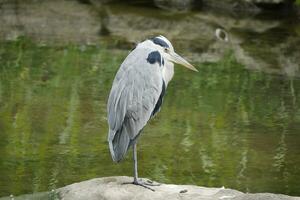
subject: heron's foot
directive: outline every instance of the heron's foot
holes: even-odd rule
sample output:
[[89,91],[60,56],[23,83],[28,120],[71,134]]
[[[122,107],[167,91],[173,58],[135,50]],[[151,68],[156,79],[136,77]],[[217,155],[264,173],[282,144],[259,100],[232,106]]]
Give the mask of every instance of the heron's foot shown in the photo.
[[149,186],[151,185],[147,186],[149,184],[145,183],[146,182],[141,180],[137,181],[139,180],[134,180],[133,183],[135,185],[141,186],[154,192],[155,190],[150,187]]
[[141,186],[152,191],[156,191],[148,186],[146,185],[149,185],[144,182],[146,181],[139,180],[135,180],[132,182],[126,182],[121,184],[133,184],[139,186]]
[[160,186],[161,184],[157,182],[153,181],[149,179],[144,180],[143,181],[142,180],[143,184],[150,186]]

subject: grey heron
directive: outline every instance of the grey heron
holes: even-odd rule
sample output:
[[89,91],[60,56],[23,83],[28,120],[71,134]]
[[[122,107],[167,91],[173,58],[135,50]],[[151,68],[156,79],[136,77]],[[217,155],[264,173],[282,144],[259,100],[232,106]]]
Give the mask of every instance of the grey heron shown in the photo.
[[151,118],[155,116],[160,109],[163,101],[164,94],[169,82],[172,78],[174,73],[174,63],[180,64],[196,72],[196,68],[180,56],[176,54],[172,45],[166,37],[162,36],[158,36],[151,39],[148,39],[138,44],[130,53],[123,62],[115,76],[108,100],[107,106],[109,131],[108,134],[108,140],[111,156],[114,162],[118,162],[122,160],[131,146],[133,147],[134,175],[133,184],[139,185],[147,188],[153,190],[140,180],[138,179],[137,158],[137,140],[141,133],[143,128]]

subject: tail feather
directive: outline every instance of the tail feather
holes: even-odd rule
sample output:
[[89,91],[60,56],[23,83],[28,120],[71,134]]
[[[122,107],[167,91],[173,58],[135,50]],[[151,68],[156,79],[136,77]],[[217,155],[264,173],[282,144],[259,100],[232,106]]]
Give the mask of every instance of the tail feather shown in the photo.
[[126,130],[127,129],[121,129],[117,131],[109,130],[109,137],[108,139],[110,152],[113,160],[114,162],[118,162],[122,160],[124,158],[127,151],[129,147],[130,142],[130,138],[127,133]]

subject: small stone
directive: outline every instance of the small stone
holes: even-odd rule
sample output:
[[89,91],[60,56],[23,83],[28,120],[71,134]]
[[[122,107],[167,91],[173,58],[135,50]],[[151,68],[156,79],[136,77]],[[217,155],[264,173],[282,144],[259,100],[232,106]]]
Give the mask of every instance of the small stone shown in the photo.
[[186,189],[182,190],[178,193],[185,193],[189,191]]

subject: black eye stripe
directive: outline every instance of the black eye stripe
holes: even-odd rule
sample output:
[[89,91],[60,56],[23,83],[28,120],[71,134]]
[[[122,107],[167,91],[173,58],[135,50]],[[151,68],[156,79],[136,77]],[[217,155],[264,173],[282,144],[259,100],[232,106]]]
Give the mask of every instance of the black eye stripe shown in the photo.
[[153,38],[150,40],[155,44],[159,45],[166,48],[169,48],[169,46],[166,42],[161,39],[157,37]]
[[146,58],[147,62],[150,62],[148,63],[153,64],[157,63],[161,66],[162,65],[164,65],[164,60],[161,56],[161,55],[158,51],[154,51],[150,53],[149,52],[147,59]]

